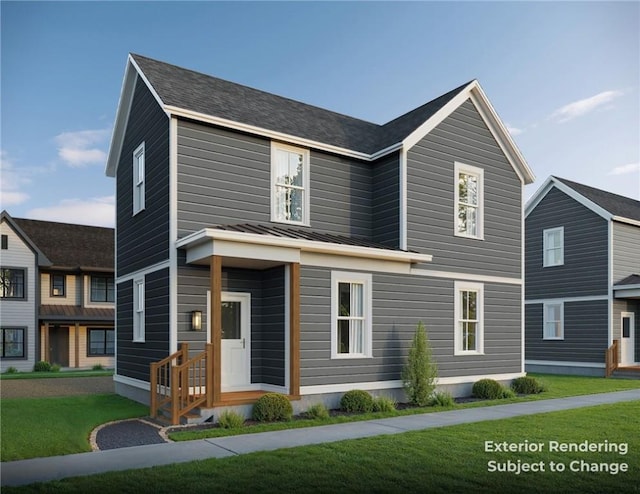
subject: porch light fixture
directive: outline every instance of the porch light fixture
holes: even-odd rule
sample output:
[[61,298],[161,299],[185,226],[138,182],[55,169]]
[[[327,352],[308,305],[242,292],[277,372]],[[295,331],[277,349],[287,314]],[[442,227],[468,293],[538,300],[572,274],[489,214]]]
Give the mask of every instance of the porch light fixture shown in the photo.
[[195,310],[191,312],[191,327],[192,331],[198,331],[202,330],[202,312],[197,310]]

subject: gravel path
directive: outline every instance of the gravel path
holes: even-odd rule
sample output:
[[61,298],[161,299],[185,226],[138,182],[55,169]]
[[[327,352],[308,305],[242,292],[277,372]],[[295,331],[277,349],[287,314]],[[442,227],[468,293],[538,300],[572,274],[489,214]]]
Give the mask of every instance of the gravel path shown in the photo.
[[114,385],[112,376],[102,376],[98,377],[76,377],[33,379],[13,379],[0,381],[0,397],[3,399],[16,398],[26,398],[49,397],[92,394],[114,393]]
[[95,449],[104,450],[143,445],[152,444],[158,444],[166,442],[164,438],[160,435],[161,428],[139,419],[121,421],[105,425],[95,432]]

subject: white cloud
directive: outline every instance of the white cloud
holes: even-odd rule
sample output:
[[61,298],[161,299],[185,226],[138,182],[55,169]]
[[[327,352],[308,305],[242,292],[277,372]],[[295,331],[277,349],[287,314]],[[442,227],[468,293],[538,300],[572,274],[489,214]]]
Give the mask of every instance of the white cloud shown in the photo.
[[605,91],[588,98],[572,102],[558,109],[552,113],[551,118],[556,120],[560,123],[563,123],[573,119],[587,114],[602,106],[611,102],[616,98],[622,95],[622,91],[613,90],[611,91]]
[[516,136],[521,134],[525,131],[523,129],[514,127],[510,125],[511,124],[505,122],[505,125],[508,131],[511,135],[512,136]]
[[20,173],[18,171],[10,160],[6,152],[0,149],[0,210],[4,209],[8,206],[20,204],[29,199],[29,195],[19,189],[30,184],[31,180]]
[[607,174],[611,175],[623,175],[638,172],[640,172],[640,163],[632,163],[615,167]]
[[27,212],[26,217],[43,220],[87,225],[111,227],[115,226],[115,196],[107,196],[84,199],[67,199],[61,200],[59,204],[47,207],[36,208]]
[[110,134],[110,130],[106,129],[100,130],[86,130],[74,132],[66,132],[58,135],[54,138],[58,145],[58,156],[68,165],[75,168],[95,164],[104,164],[107,156],[106,151],[100,148],[106,146]]

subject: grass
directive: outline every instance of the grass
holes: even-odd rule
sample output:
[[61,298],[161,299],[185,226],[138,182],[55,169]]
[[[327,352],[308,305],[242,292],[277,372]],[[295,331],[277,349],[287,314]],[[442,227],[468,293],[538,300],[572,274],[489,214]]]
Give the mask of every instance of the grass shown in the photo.
[[[565,493],[640,492],[637,480],[640,476],[640,436],[637,431],[640,401],[636,401],[494,421],[482,422],[422,431],[251,454],[221,459],[213,459],[147,469],[108,473],[16,488],[3,488],[3,494],[26,493],[142,492],[166,493],[183,492],[195,493],[222,492],[228,493],[339,492],[362,493],[452,492],[531,493],[561,492]],[[549,441],[565,443],[588,443],[629,444],[625,456],[615,452],[585,453],[549,452]],[[543,443],[543,452],[496,453],[485,451],[485,441],[516,443]],[[571,471],[571,462],[582,460],[591,463],[626,464],[630,471],[616,474]],[[520,474],[489,471],[489,461],[542,464],[546,471]],[[549,472],[551,462],[565,466],[565,472]]]
[[[607,379],[592,377],[555,375],[529,374],[545,384],[548,390],[544,393],[506,399],[477,401],[456,405],[456,408],[474,408],[501,404],[559,398],[589,394],[620,391],[640,388],[640,380]],[[334,416],[324,419],[296,419],[291,421],[259,424],[241,428],[231,429],[213,428],[201,430],[188,430],[172,432],[168,436],[175,441],[183,441],[240,434],[246,434],[323,425],[349,422],[423,413],[431,413],[442,411],[442,407],[421,407],[383,412]]]
[[109,376],[113,375],[113,370],[64,370],[66,371],[52,372],[28,372],[6,373],[0,374],[0,380],[31,379],[54,378],[85,377],[92,377]]
[[115,420],[149,415],[147,407],[115,394],[98,394],[77,396],[21,399],[3,399],[0,414],[2,429],[2,440],[0,446],[0,461],[7,461],[30,458],[68,454],[91,451],[88,439],[91,431],[98,425]]

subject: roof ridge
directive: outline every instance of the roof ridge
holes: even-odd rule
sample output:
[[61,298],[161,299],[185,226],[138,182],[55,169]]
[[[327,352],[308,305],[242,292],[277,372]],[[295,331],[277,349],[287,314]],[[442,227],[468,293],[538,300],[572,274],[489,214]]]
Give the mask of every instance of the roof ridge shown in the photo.
[[15,217],[12,219],[19,221],[25,221],[41,223],[45,224],[60,225],[64,225],[74,227],[82,227],[99,229],[112,230],[113,232],[114,228],[112,227],[108,227],[92,225],[65,222],[46,220],[35,219],[29,218],[21,218]]
[[569,186],[573,185],[577,185],[591,190],[597,193],[602,193],[606,194],[620,198],[624,200],[637,202],[640,207],[640,200],[635,199],[631,197],[625,196],[617,193],[591,186],[578,182],[552,175],[552,177],[564,183]]

